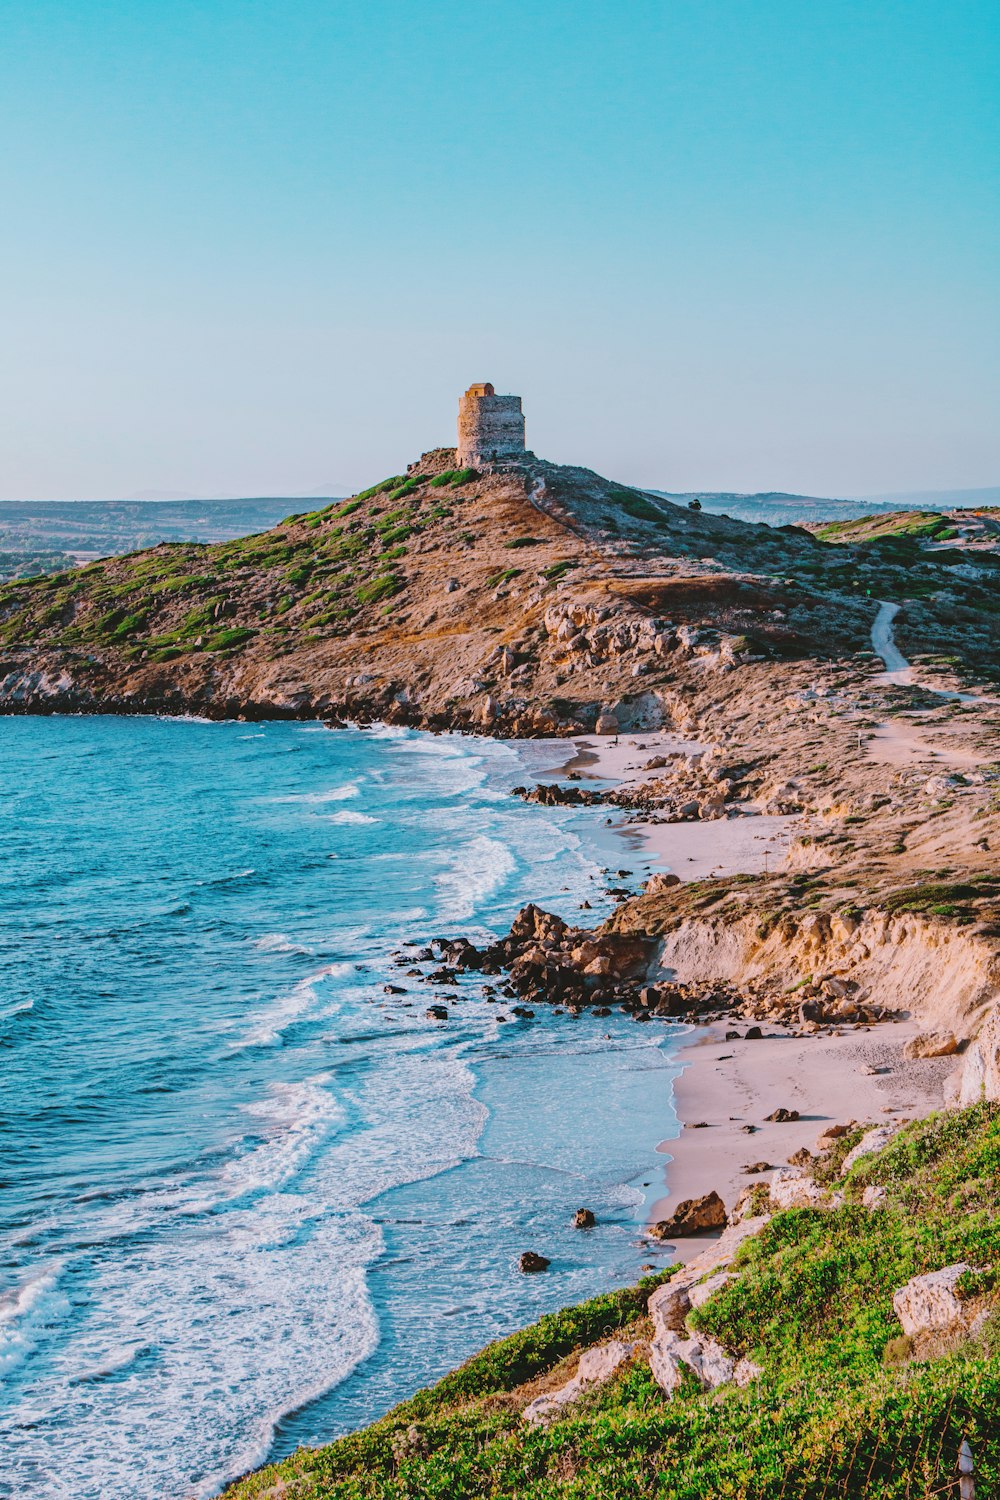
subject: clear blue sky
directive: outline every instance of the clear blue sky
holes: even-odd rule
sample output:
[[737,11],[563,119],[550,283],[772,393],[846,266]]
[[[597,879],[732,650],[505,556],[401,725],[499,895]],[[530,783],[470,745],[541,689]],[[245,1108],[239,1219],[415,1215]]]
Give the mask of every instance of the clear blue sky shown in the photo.
[[0,287],[0,497],[115,497],[150,488],[209,495],[349,489],[396,470],[426,447],[452,441],[457,396],[482,378],[524,396],[530,446],[544,456],[660,488],[782,488],[825,494],[1000,484],[1000,11],[995,0],[534,0],[72,0],[0,0]]

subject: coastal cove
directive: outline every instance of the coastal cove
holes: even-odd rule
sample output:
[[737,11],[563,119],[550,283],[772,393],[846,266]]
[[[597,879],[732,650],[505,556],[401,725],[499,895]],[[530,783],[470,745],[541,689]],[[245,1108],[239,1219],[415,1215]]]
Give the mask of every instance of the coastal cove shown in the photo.
[[[614,909],[601,868],[621,863],[622,840],[597,809],[530,808],[508,794],[519,777],[547,773],[569,748],[384,730],[331,732],[319,724],[61,717],[1,720],[0,942],[9,976],[3,998],[5,1161],[0,1421],[7,1461],[0,1494],[133,1500],[166,1492],[208,1496],[246,1467],[359,1426],[489,1341],[554,1308],[634,1280],[651,1252],[639,1235],[664,1181],[656,1146],[678,1128],[670,1097],[683,1025],[636,1026],[625,1015],[512,1017],[503,996],[483,994],[482,975],[434,985],[406,972],[431,936],[501,934],[527,899],[589,925]],[[516,1257],[531,1247],[553,1260],[546,1276],[519,1274]],[[594,1230],[574,1230],[571,1216],[584,1204],[598,1216]],[[426,1005],[445,1000],[448,1022],[427,1020]],[[631,852],[635,888],[649,869]]]

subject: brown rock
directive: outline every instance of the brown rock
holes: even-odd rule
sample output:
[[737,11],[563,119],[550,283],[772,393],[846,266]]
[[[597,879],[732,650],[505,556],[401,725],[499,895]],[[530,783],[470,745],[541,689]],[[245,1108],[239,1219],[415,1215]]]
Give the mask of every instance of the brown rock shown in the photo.
[[671,1218],[652,1225],[648,1232],[652,1238],[665,1240],[709,1233],[725,1228],[727,1221],[725,1205],[715,1190],[699,1198],[681,1201]]
[[800,1118],[799,1111],[793,1109],[791,1110],[784,1107],[779,1107],[765,1118],[768,1122],[785,1123],[797,1121]]
[[542,1272],[548,1269],[550,1263],[549,1259],[531,1250],[522,1253],[519,1259],[519,1268],[522,1273],[531,1274]]
[[908,1041],[903,1048],[903,1057],[909,1059],[923,1059],[954,1055],[958,1049],[958,1043],[952,1033],[933,1032],[919,1034]]
[[765,1161],[759,1161],[755,1163],[746,1165],[741,1169],[748,1174],[758,1174],[772,1169],[772,1164]]
[[593,1211],[587,1208],[581,1208],[576,1211],[573,1221],[573,1227],[578,1228],[589,1228],[594,1227],[596,1223],[596,1219]]

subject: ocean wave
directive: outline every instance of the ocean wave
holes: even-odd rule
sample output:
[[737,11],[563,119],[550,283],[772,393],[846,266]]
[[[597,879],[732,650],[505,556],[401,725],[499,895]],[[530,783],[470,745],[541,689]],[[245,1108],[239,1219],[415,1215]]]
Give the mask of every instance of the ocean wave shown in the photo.
[[266,933],[253,941],[253,947],[262,952],[272,952],[305,955],[311,954],[312,950],[296,943],[284,933]]
[[370,825],[377,824],[380,820],[373,816],[350,809],[345,809],[332,814],[325,815],[325,821],[339,825]]
[[433,877],[441,897],[439,915],[442,920],[453,921],[465,920],[474,916],[481,905],[501,888],[518,867],[513,854],[507,845],[484,835],[474,837],[458,850],[449,869]]
[[29,1356],[36,1346],[47,1325],[57,1323],[69,1309],[69,1301],[59,1284],[62,1261],[53,1261],[18,1286],[0,1296],[0,1375],[7,1376]]
[[320,791],[287,794],[265,799],[269,803],[286,804],[318,805],[352,799],[360,795],[360,786],[355,780],[338,786]]

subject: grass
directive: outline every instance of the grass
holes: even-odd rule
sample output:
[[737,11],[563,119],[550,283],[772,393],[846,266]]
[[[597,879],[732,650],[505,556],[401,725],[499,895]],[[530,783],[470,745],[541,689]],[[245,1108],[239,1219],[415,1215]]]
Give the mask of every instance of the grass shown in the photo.
[[[846,1202],[835,1210],[796,1210],[778,1215],[740,1250],[737,1277],[700,1308],[691,1320],[731,1351],[753,1356],[764,1372],[751,1386],[704,1393],[692,1382],[668,1402],[640,1358],[545,1427],[526,1427],[519,1413],[535,1382],[579,1350],[621,1330],[633,1338],[649,1333],[643,1306],[655,1279],[565,1310],[492,1345],[429,1390],[420,1391],[371,1426],[316,1451],[305,1451],[243,1480],[226,1493],[230,1500],[281,1493],[288,1500],[587,1500],[811,1500],[872,1496],[888,1500],[925,1500],[950,1490],[959,1442],[968,1436],[976,1460],[979,1494],[994,1495],[1000,1482],[1000,1322],[994,1309],[977,1338],[945,1338],[930,1356],[917,1357],[892,1311],[892,1292],[913,1275],[964,1259],[977,1269],[964,1288],[966,1295],[995,1300],[1000,1246],[1000,1109],[986,1104],[907,1125],[883,1152],[859,1159],[845,1181]],[[872,1212],[860,1206],[862,1190],[873,1183],[886,1189],[886,1206]],[[858,1131],[837,1148],[841,1160]]]

